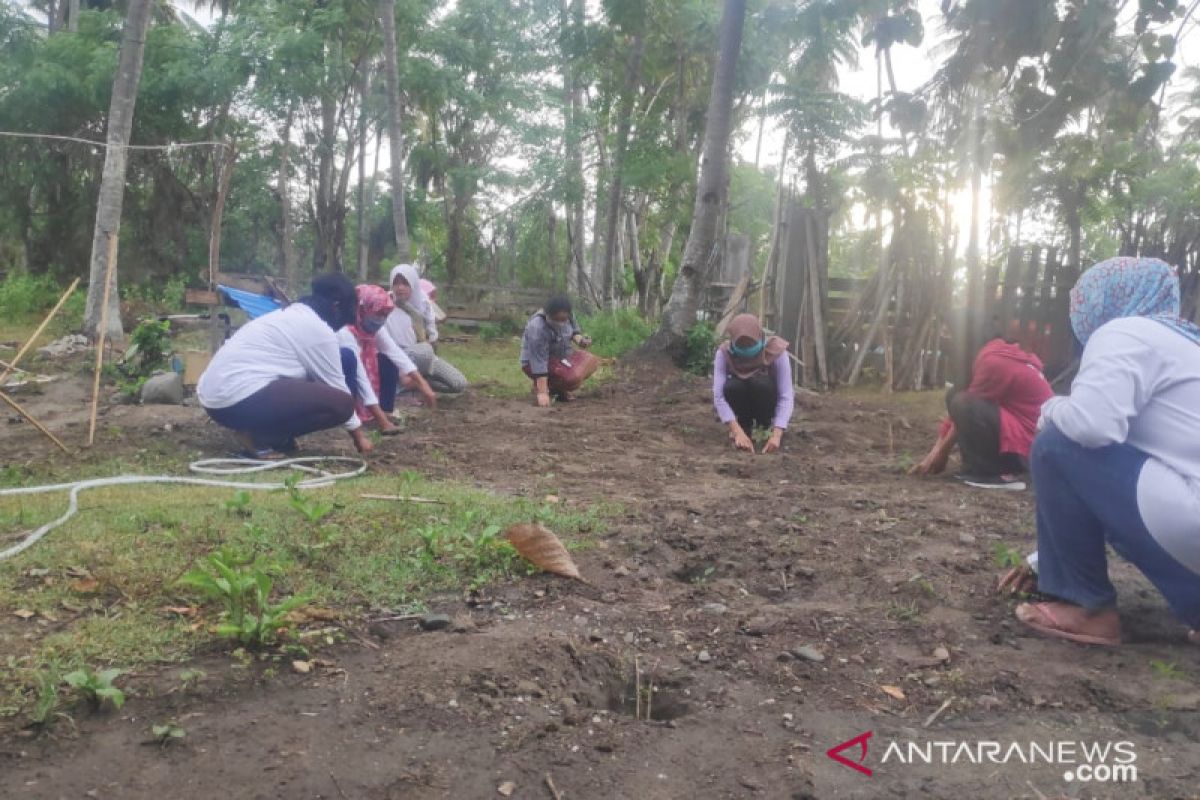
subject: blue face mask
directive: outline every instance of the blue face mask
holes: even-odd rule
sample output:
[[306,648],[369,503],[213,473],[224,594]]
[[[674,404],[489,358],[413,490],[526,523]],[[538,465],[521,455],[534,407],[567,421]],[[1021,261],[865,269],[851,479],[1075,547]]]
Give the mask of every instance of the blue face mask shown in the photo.
[[763,350],[765,346],[765,337],[749,347],[745,348],[740,347],[735,343],[731,343],[730,348],[733,355],[740,358],[751,358],[760,354]]
[[362,321],[359,326],[362,331],[367,334],[375,334],[384,326],[384,320],[376,318],[370,318]]

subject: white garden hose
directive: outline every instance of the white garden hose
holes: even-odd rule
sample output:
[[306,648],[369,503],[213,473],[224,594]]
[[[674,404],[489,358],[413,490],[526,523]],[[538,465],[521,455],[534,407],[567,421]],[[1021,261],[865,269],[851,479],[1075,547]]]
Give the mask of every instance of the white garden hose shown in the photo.
[[[84,490],[121,485],[146,484],[179,484],[245,490],[281,490],[289,487],[284,483],[261,483],[176,476],[121,475],[52,485],[6,489],[0,490],[0,497],[44,493],[69,490],[69,507],[62,516],[41,526],[15,545],[0,551],[0,563],[11,558],[31,547],[49,533],[66,522],[78,512],[78,494]],[[192,473],[220,476],[248,475],[286,468],[312,475],[293,485],[298,489],[310,489],[330,486],[337,481],[359,476],[367,470],[366,462],[358,458],[335,456],[314,456],[271,461],[237,458],[224,458],[200,460],[188,465]],[[356,464],[356,469],[343,472],[329,472],[314,465],[337,462]]]

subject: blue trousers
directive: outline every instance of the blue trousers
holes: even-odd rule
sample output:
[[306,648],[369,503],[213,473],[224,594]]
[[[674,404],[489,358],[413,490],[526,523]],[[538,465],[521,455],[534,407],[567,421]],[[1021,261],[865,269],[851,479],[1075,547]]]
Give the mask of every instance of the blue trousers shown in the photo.
[[343,373],[352,397],[360,399],[358,388],[358,360],[357,356],[353,350],[346,347],[341,347],[340,352]]
[[1037,494],[1038,590],[1091,610],[1115,607],[1117,594],[1108,576],[1105,543],[1138,568],[1162,594],[1175,614],[1193,629],[1200,629],[1200,577],[1178,562],[1157,543],[1144,524],[1137,503],[1137,483],[1149,455],[1128,444],[1116,444],[1098,448],[1084,448],[1050,426],[1037,435],[1031,454],[1031,470]]

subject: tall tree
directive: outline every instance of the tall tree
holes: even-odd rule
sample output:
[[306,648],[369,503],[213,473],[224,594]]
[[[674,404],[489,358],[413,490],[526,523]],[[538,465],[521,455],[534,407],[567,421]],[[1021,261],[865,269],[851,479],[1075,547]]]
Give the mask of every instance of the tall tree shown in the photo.
[[717,247],[720,222],[727,192],[728,152],[733,119],[733,100],[737,63],[740,52],[747,0],[725,0],[718,36],[718,61],[712,84],[706,118],[703,151],[697,184],[692,223],[679,271],[658,330],[652,339],[652,346],[669,351],[676,351],[696,319],[700,299]]
[[[129,0],[116,75],[114,79],[109,111],[105,161],[101,182],[94,228],[84,329],[88,336],[99,334],[106,278],[109,272],[109,255],[117,250],[109,248],[109,237],[119,238],[129,143],[142,67],[146,36],[153,4],[151,0]],[[113,341],[123,338],[124,332],[120,317],[117,266],[113,265],[111,281],[108,291],[107,334]]]
[[411,247],[407,225],[404,174],[404,148],[403,109],[399,85],[399,73],[395,18],[396,13],[395,0],[379,0],[379,15],[381,19],[385,60],[384,66],[388,98],[388,134],[390,150],[390,173],[393,203],[392,208],[398,259],[402,262],[411,261]]

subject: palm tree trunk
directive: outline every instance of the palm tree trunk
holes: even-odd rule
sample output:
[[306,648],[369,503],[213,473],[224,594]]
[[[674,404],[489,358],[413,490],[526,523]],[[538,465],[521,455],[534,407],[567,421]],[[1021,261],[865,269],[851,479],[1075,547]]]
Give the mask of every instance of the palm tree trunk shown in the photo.
[[404,146],[402,111],[399,83],[395,22],[395,0],[379,0],[379,14],[381,19],[388,102],[389,143],[391,156],[390,173],[393,202],[393,217],[398,259],[403,263],[411,260],[411,246],[407,227],[404,172],[403,166]]
[[732,107],[737,61],[740,52],[747,0],[725,0],[719,34],[719,57],[712,85],[706,118],[704,146],[697,184],[693,218],[679,271],[659,329],[652,339],[652,346],[665,350],[675,350],[696,320],[700,298],[718,240],[718,227],[727,192],[728,153],[732,122]]
[[[151,0],[129,0],[109,111],[106,154],[97,206],[89,274],[89,285],[84,321],[84,333],[93,337],[98,335],[108,266],[108,241],[110,236],[119,238],[127,160],[127,146],[131,131],[144,54],[144,45],[151,12]],[[105,334],[115,342],[124,337],[119,308],[118,275],[114,263],[109,291],[108,330]]]

